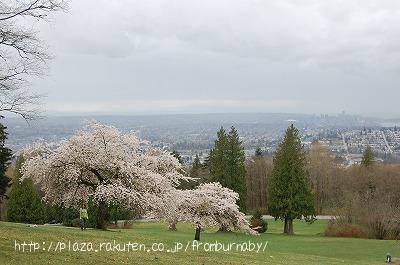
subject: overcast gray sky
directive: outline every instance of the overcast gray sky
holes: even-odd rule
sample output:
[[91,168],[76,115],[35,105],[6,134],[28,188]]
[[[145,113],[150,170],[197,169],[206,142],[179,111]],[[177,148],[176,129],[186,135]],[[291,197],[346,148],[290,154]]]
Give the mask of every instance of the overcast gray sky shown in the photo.
[[400,114],[399,104],[400,94],[400,1],[396,0],[332,0],[328,1],[314,0],[146,0],[71,0],[70,12],[57,15],[49,26],[43,26],[41,32],[55,58],[50,64],[49,75],[33,84],[33,90],[46,94],[45,107],[49,113],[97,113],[120,114],[169,113],[247,112],[337,113],[344,110],[350,113],[375,114]]

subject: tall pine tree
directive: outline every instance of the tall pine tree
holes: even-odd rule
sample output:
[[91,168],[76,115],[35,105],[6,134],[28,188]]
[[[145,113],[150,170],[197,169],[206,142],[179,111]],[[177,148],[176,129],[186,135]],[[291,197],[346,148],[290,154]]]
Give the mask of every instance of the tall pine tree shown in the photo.
[[238,204],[242,212],[246,212],[246,186],[245,173],[246,175],[245,166],[245,154],[242,146],[242,142],[240,141],[239,136],[236,129],[232,126],[228,134],[228,175],[231,180],[231,184],[230,188],[239,194],[240,198]]
[[196,181],[190,181],[189,184],[191,185],[187,185],[187,188],[194,188],[201,183],[206,183],[211,182],[209,169],[208,165],[208,161],[209,163],[208,156],[203,163],[201,163],[200,158],[198,154],[196,154],[195,158],[189,171],[189,177],[196,179]]
[[255,157],[262,157],[263,156],[263,152],[261,148],[260,147],[257,147],[256,151],[255,149]]
[[177,150],[173,149],[173,152],[172,150],[171,155],[175,157],[179,162],[180,163],[182,164],[183,162],[182,158],[180,154]]
[[314,202],[309,183],[306,167],[306,158],[304,149],[298,134],[298,130],[292,125],[287,129],[284,139],[278,147],[273,160],[274,165],[269,187],[269,198],[268,205],[269,213],[276,219],[280,219],[284,221],[284,234],[294,234],[293,225],[293,219],[302,219],[302,216],[306,217],[306,221],[313,221],[315,215]]
[[6,191],[10,184],[11,179],[5,174],[8,167],[12,158],[12,153],[10,149],[6,147],[5,146],[5,142],[7,138],[7,133],[6,131],[7,127],[0,123],[0,203],[1,203],[5,196]]
[[245,170],[245,156],[241,141],[235,128],[232,127],[228,134],[222,127],[217,134],[217,139],[214,146],[209,155],[208,164],[212,181],[220,182],[223,186],[231,189],[238,193],[240,197],[238,204],[242,212],[246,212],[246,193]]
[[227,187],[229,180],[225,177],[226,173],[227,153],[226,151],[227,147],[227,137],[226,132],[222,126],[217,133],[217,138],[215,141],[214,146],[210,151],[206,164],[208,165],[210,173],[211,180],[220,182],[223,186]]
[[368,145],[363,154],[362,160],[361,163],[363,166],[367,167],[371,166],[374,162],[374,156],[372,148]]
[[199,157],[197,153],[193,162],[190,170],[189,175],[191,178],[199,178],[200,174],[200,170],[202,169],[202,165]]

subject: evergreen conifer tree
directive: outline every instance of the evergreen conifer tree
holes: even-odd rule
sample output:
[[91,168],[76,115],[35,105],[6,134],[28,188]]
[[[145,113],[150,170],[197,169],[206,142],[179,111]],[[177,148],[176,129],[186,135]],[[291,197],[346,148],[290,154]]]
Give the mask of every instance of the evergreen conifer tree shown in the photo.
[[21,174],[20,170],[23,160],[20,156],[17,161],[14,171],[13,182],[7,205],[7,215],[8,221],[14,222],[27,223],[41,224],[46,222],[46,216],[45,207],[41,200],[41,196],[35,188],[33,184],[31,179],[26,179],[21,182],[18,180],[21,178]]
[[228,134],[222,127],[217,134],[217,139],[215,142],[214,147],[210,152],[207,164],[208,164],[212,181],[219,182],[223,186],[231,189],[238,193],[240,197],[238,203],[240,210],[244,212],[246,209],[245,205],[246,199],[245,167],[245,155],[236,128],[232,127]]
[[255,157],[262,157],[263,156],[263,152],[261,148],[260,147],[257,147],[256,151],[255,149]]
[[199,156],[196,154],[194,161],[193,161],[191,169],[189,175],[193,178],[198,178],[200,174],[199,175],[201,168],[202,170],[202,164],[201,164]]
[[0,203],[1,203],[10,184],[11,179],[5,174],[8,167],[12,158],[12,153],[10,149],[6,147],[5,146],[5,142],[7,138],[7,133],[6,131],[7,127],[0,123]]
[[246,212],[246,186],[245,173],[246,175],[245,166],[245,154],[242,146],[242,142],[240,141],[239,136],[236,129],[232,126],[227,136],[228,140],[228,151],[227,149],[228,157],[228,169],[227,167],[228,174],[228,178],[231,179],[230,186],[227,187],[238,193],[240,197],[238,204],[242,212]]
[[174,149],[171,153],[171,155],[173,155],[177,160],[178,158],[179,163],[183,164],[182,163],[183,161],[181,155],[180,157],[180,153]]
[[226,150],[227,148],[227,138],[226,131],[221,127],[217,134],[217,138],[215,141],[214,146],[210,151],[207,163],[208,164],[212,182],[220,182],[222,186],[227,187],[229,180],[225,176],[226,172],[227,154]]
[[371,166],[374,162],[374,156],[372,148],[368,145],[363,154],[363,155],[362,159],[361,164],[366,167]]
[[284,221],[284,234],[294,234],[293,225],[293,220],[306,217],[306,221],[313,222],[315,214],[314,202],[310,187],[306,169],[306,159],[304,149],[298,134],[298,130],[292,125],[287,129],[284,139],[278,147],[273,160],[274,165],[269,186],[269,198],[268,205],[269,213],[276,219],[280,219]]

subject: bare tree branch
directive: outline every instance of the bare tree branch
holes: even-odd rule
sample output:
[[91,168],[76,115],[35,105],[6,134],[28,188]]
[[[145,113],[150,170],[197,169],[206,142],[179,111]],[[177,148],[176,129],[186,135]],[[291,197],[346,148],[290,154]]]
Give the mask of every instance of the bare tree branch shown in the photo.
[[34,94],[30,94],[29,92],[22,90],[23,91],[19,90],[15,91],[3,91],[0,95],[0,112],[4,112],[4,111],[16,114],[21,116],[27,121],[36,119],[41,118],[41,114],[40,103],[42,95]]
[[10,2],[14,2],[6,4],[4,0],[0,4],[0,21],[9,20],[15,18],[19,16],[27,16],[36,18],[43,19],[48,16],[50,12],[62,10],[67,9],[66,2],[61,0],[57,1],[51,0],[36,0],[32,1],[7,1]]
[[[47,62],[53,57],[48,53],[46,45],[38,36],[38,32],[21,24],[19,20],[21,18],[30,18],[36,20],[47,20],[51,13],[62,10],[66,10],[67,6],[65,0],[0,0],[0,112],[6,112],[15,113],[27,120],[31,120],[40,117],[39,110],[41,96],[33,93],[29,93],[27,89],[30,83],[31,78],[43,76],[47,71]],[[26,19],[24,19],[24,23],[26,24]]]

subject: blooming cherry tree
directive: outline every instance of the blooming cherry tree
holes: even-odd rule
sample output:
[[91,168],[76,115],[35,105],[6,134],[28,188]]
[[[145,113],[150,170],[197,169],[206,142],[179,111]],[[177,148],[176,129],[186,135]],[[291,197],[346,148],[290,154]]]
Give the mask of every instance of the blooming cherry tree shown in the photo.
[[114,127],[96,122],[91,122],[69,139],[54,144],[42,143],[33,145],[25,150],[24,155],[27,159],[22,168],[23,178],[32,178],[43,190],[45,200],[53,204],[63,204],[69,207],[78,207],[82,203],[87,203],[90,196],[99,207],[100,217],[97,221],[97,225],[100,229],[105,227],[104,216],[108,203],[117,203],[126,207],[144,212],[159,205],[163,194],[170,192],[185,178],[181,173],[181,166],[177,159],[168,153],[155,148],[151,148],[147,143],[141,141],[132,133],[123,134]]
[[257,233],[250,228],[248,221],[245,219],[245,215],[239,211],[239,207],[236,203],[239,198],[237,193],[227,188],[223,187],[218,183],[207,183],[199,185],[195,190],[173,191],[169,194],[170,198],[168,207],[156,207],[161,211],[160,216],[164,216],[164,220],[167,220],[170,225],[180,221],[187,221],[192,223],[196,228],[195,240],[200,240],[200,233],[202,229],[209,227],[219,227],[225,230],[238,230],[253,234]]
[[175,189],[171,189],[168,193],[163,194],[158,203],[160,204],[153,208],[149,216],[153,217],[159,220],[162,220],[168,223],[169,229],[173,231],[177,230],[176,226],[179,221],[184,221],[186,220],[181,210],[182,205],[185,199],[188,194],[186,191],[182,190]]

